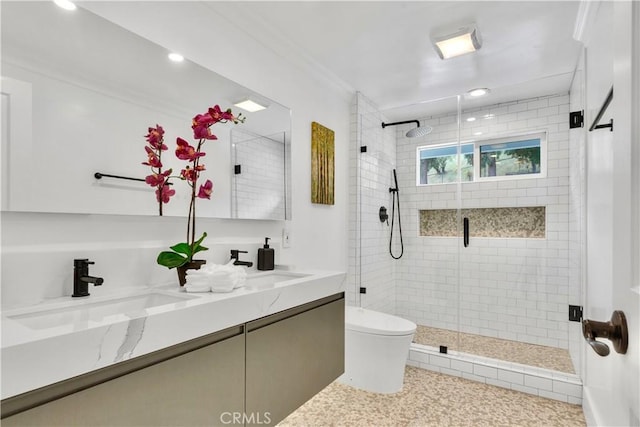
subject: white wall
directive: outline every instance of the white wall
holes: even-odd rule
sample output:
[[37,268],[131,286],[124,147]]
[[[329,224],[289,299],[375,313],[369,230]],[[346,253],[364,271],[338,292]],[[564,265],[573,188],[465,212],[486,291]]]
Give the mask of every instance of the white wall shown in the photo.
[[[285,222],[279,221],[224,220],[201,219],[197,230],[207,231],[211,237],[212,251],[208,256],[214,261],[227,259],[229,246],[236,242],[239,249],[253,248],[252,258],[265,236],[273,236],[277,262],[293,265],[300,268],[311,267],[347,271],[347,253],[349,108],[352,93],[318,73],[308,64],[294,63],[282,56],[278,45],[270,45],[265,37],[253,35],[215,10],[231,6],[190,2],[102,2],[89,5],[120,25],[170,49],[180,51],[188,58],[224,75],[292,109],[292,175],[293,218],[288,226],[291,232],[292,248],[282,250],[277,244]],[[133,217],[112,215],[24,214],[2,212],[2,302],[4,307],[34,302],[44,298],[71,294],[70,272],[73,258],[89,256],[97,263],[91,270],[105,278],[104,290],[123,284],[137,286],[167,279],[174,274],[154,265],[157,249],[184,238],[185,222],[181,218]],[[314,205],[310,203],[310,142],[312,121],[317,121],[334,130],[336,135],[336,200],[333,206]],[[71,167],[71,160],[60,167]]]

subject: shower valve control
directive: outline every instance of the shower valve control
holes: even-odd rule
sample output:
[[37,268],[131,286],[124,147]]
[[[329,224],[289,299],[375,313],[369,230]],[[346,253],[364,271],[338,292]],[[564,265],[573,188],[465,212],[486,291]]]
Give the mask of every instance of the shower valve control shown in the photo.
[[388,217],[387,208],[383,206],[381,206],[379,210],[379,216],[380,222],[384,222],[383,223],[386,221],[388,226]]

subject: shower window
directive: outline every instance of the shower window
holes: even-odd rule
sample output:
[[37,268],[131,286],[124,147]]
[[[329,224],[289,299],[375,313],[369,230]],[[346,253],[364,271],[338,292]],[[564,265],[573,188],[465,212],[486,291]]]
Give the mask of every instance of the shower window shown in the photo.
[[523,175],[541,175],[543,164],[543,148],[544,134],[537,134],[528,136],[486,141],[479,143],[477,153],[480,160],[478,167],[478,175],[480,179],[487,178],[507,177]]
[[546,133],[536,133],[460,144],[460,156],[458,160],[458,144],[443,144],[417,147],[417,185],[425,185],[455,183],[458,179],[458,167],[462,182],[468,182],[490,180],[499,180],[532,177],[544,177],[546,172]]
[[461,145],[461,154],[460,165],[458,165],[458,148],[457,144],[445,144],[432,146],[418,147],[418,166],[417,164],[418,175],[417,179],[418,185],[453,183],[457,182],[458,170],[458,166],[460,166],[463,181],[473,181],[474,172],[473,167],[474,144],[465,144]]

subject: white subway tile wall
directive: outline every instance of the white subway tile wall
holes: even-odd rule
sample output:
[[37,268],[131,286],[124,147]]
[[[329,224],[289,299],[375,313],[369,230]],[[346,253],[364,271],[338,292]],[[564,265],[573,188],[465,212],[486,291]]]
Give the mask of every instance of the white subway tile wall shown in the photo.
[[[393,186],[392,170],[395,164],[395,135],[391,132],[384,132],[380,124],[386,120],[374,104],[361,94],[357,93],[351,113],[352,133],[351,137],[352,147],[350,184],[350,233],[351,247],[349,267],[348,303],[389,313],[394,313],[396,301],[394,275],[395,262],[389,255],[389,226],[379,221],[379,208],[385,206],[391,216],[391,201],[388,189]],[[366,294],[358,294],[359,287],[366,287]],[[366,152],[361,152],[361,147],[366,147]]]
[[234,164],[241,166],[241,174],[234,174],[232,184],[232,217],[237,218],[285,219],[285,190],[281,172],[285,166],[285,151],[284,134],[279,134],[271,137],[261,136],[249,138],[235,143],[232,152]]
[[[456,112],[417,119],[434,128],[430,135],[420,138],[406,138],[402,126],[396,129],[395,138],[387,138],[379,123],[385,120],[374,104],[358,93],[352,112],[352,220],[351,301],[357,301],[357,282],[369,288],[362,298],[363,306],[397,314],[419,324],[561,348],[569,348],[568,304],[578,304],[580,291],[580,249],[582,192],[580,184],[579,142],[570,147],[568,120],[569,96],[564,94],[522,100],[464,111],[460,132],[460,140],[488,139],[533,132],[547,132],[547,177],[502,181],[466,183],[461,185],[461,201],[457,195],[457,183],[416,187],[416,148],[423,145],[456,142],[459,135]],[[419,236],[419,209],[457,209],[459,203],[465,208],[545,206],[547,231],[544,239],[471,238],[469,247],[463,248],[460,238]],[[388,189],[394,164],[397,170],[400,191],[405,255],[396,262],[388,255],[389,228],[377,219],[380,205],[390,208]],[[367,153],[360,154],[360,145],[367,145]],[[464,118],[472,115],[478,119],[469,123]]]
[[[480,118],[472,122],[461,121],[460,139],[465,140],[486,139],[539,131],[547,132],[547,177],[527,179],[461,184],[463,208],[545,206],[547,213],[547,230],[545,239],[472,238],[469,247],[463,249],[459,238],[418,237],[418,217],[419,209],[457,208],[456,184],[415,187],[416,146],[456,141],[457,122],[455,113],[423,119],[435,129],[428,137],[417,141],[405,137],[400,131],[397,135],[398,173],[401,189],[412,188],[417,191],[404,204],[405,243],[411,248],[397,266],[397,314],[425,325],[561,348],[568,348],[568,305],[576,293],[570,286],[580,286],[571,280],[569,268],[569,167],[568,94],[516,101],[464,112],[463,117],[470,115]],[[473,136],[478,131],[484,132],[481,136]]]

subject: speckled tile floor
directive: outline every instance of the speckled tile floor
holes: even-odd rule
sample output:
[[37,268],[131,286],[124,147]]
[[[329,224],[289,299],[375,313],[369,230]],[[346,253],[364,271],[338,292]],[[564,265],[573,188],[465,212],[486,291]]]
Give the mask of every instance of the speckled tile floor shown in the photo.
[[558,427],[587,426],[581,407],[438,373],[408,366],[405,372],[405,381],[403,391],[390,395],[371,393],[334,382],[280,423],[280,427],[359,427],[399,427],[458,426],[533,426]]
[[432,346],[437,348],[441,345],[446,345],[449,349],[491,358],[569,373],[575,373],[572,361],[568,351],[563,349],[477,335],[465,333],[460,333],[459,346],[457,332],[449,330],[441,329],[418,325],[414,338],[415,343]]

